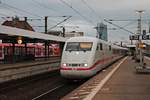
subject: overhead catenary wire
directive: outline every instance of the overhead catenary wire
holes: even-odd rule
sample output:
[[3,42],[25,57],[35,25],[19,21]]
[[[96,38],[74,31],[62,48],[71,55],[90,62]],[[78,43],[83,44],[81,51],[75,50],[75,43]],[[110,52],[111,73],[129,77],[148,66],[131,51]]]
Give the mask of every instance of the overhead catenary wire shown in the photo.
[[[56,13],[58,13],[58,10],[56,10],[46,5],[45,4],[40,2],[36,0],[32,0],[32,1],[41,7],[45,8],[52,11]],[[63,13],[59,11],[59,15],[61,13],[62,15]]]
[[120,29],[121,29],[132,34],[134,34],[134,32],[132,32],[126,29],[125,28],[115,24],[105,19],[103,20],[108,23],[117,27]]
[[[1,15],[6,17],[8,15],[1,13],[0,14]],[[0,4],[2,4],[1,0],[0,0]]]
[[54,28],[63,23],[72,17],[73,16],[69,16],[69,17],[58,23],[54,26],[48,29],[49,30],[53,29]]
[[137,19],[114,19],[116,20],[112,19],[108,19],[108,21],[137,21]]
[[0,15],[4,17],[8,17],[8,15],[1,13],[0,14]]
[[130,26],[131,25],[137,22],[133,21],[132,21],[123,26],[124,27]]
[[[61,15],[57,16],[55,15],[54,16],[51,15],[51,16],[47,15],[47,17],[57,18],[56,17],[67,17],[66,15],[63,15],[63,13],[61,12],[60,11],[58,12],[58,10],[56,10],[45,5],[46,5],[36,0],[32,0],[34,3],[38,4],[40,7],[42,7],[58,13],[60,14],[61,13]],[[62,15],[62,16],[61,15]],[[56,21],[55,22],[56,22]]]
[[93,23],[93,21],[88,19],[88,18],[82,15],[79,11],[74,8],[69,4],[65,1],[64,0],[60,0],[61,2],[70,8],[81,17],[88,22],[94,25],[96,23]]
[[97,16],[98,19],[102,19],[100,17],[94,9],[84,0],[80,0],[84,3],[82,4],[85,4],[92,12],[93,13]]
[[1,17],[0,18],[6,20],[8,19],[6,18],[12,18],[7,15],[2,13],[0,13]]
[[[128,29],[132,29],[135,28],[135,26],[134,27],[131,27],[131,25],[132,25],[137,22],[130,22],[122,26],[122,28],[128,27]],[[109,28],[109,30],[119,30],[120,28],[119,27],[118,28]],[[130,27],[129,26],[130,26]]]
[[[8,9],[13,12],[11,15],[12,16],[13,16],[17,15],[18,17],[16,10],[11,8],[12,7],[7,6],[4,4],[0,3],[0,6],[6,9]],[[20,12],[19,12],[20,15],[24,14]],[[9,15],[10,17],[10,12]],[[13,15],[13,13],[14,13],[14,14]]]
[[[137,19],[114,19],[116,20],[112,19],[108,19],[110,20],[106,20],[111,22],[114,21],[118,22],[127,21],[132,21],[126,25],[122,26],[123,28],[127,26],[131,25],[137,22],[139,20]],[[149,25],[150,24],[145,22],[149,21],[148,22],[150,21],[150,19],[142,19],[143,23],[144,23]],[[120,28],[119,27],[119,29],[120,29]],[[150,28],[149,27],[149,29],[150,29]]]
[[[43,7],[52,11],[55,11],[53,10],[41,3],[35,0],[32,0],[32,2],[33,2],[40,6],[41,7]],[[57,22],[53,20],[50,21],[53,21],[55,23]]]
[[[13,10],[21,12],[23,15],[23,12],[28,14],[31,15],[38,17],[40,17],[40,19],[38,18],[39,19],[32,18],[28,18],[28,20],[32,20],[30,21],[35,20],[43,20],[43,17],[35,14],[33,13],[31,13],[22,9],[14,7],[15,6],[12,6],[9,4],[2,2],[4,3],[0,3],[0,4],[4,4],[2,5],[12,10],[13,8]],[[56,25],[54,26],[52,27],[55,27],[60,24],[66,21],[66,19],[64,19],[64,20],[58,23],[58,21],[56,21],[52,20],[54,21]],[[61,17],[69,17],[67,16],[63,16],[65,15],[61,16],[46,16],[49,17],[54,17],[52,18]],[[20,16],[19,18],[21,18]],[[16,11],[16,13],[17,13],[17,12]],[[6,17],[7,17],[7,16],[6,15]],[[56,24],[56,23],[57,23],[58,24]],[[38,25],[38,27],[39,27],[39,26]],[[40,25],[40,27],[41,27],[41,26]],[[44,27],[44,26],[43,25],[43,27]]]
[[[108,19],[108,21],[138,21],[138,19],[114,19],[116,20],[112,19]],[[142,21],[150,21],[150,19],[142,19]]]
[[[132,25],[137,22],[134,21],[132,21],[128,23],[125,25],[121,27],[124,27],[122,28],[127,27]],[[118,29],[120,29],[119,27]],[[116,30],[116,29],[115,28],[115,30]]]
[[2,4],[8,7],[16,10],[22,13],[23,12],[36,17],[42,17],[38,15],[27,11],[22,9],[20,9],[16,7],[15,7],[3,2],[0,3],[1,4]]
[[64,22],[64,20],[60,22],[54,20],[51,18],[57,18],[55,17],[59,18],[60,16],[60,18],[64,17],[64,18],[69,16],[63,15],[65,14],[59,11],[58,13],[58,10],[52,8],[43,3],[40,2],[36,0],[31,0],[35,3],[36,3],[37,6],[50,10],[57,13],[62,14],[58,16],[56,15],[50,15],[52,16],[48,15],[46,16],[49,17],[50,20],[53,21],[54,24],[57,24],[48,29],[49,30],[54,29],[52,28],[58,27],[56,26]]

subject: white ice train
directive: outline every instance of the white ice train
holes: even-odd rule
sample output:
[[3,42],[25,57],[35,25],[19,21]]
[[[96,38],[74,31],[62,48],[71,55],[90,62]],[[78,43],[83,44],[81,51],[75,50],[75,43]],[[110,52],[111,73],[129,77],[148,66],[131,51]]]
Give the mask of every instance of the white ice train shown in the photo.
[[123,48],[118,46],[112,45],[102,40],[96,38],[88,37],[75,37],[68,39],[65,44],[63,52],[61,61],[61,65],[60,72],[62,77],[70,79],[80,79],[90,77],[94,75],[99,71],[105,67],[109,64],[126,54],[127,50],[128,49]]

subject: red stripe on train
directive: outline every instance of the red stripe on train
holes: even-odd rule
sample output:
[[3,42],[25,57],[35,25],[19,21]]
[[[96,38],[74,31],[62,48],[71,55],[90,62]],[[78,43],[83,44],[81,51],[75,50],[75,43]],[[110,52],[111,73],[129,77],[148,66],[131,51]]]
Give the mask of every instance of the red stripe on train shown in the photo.
[[65,67],[61,67],[61,70],[89,70],[94,69],[97,65],[102,64],[105,62],[110,60],[114,58],[113,57],[109,57],[101,60],[99,60],[93,65],[91,67],[85,68],[81,67],[83,68],[77,68]]

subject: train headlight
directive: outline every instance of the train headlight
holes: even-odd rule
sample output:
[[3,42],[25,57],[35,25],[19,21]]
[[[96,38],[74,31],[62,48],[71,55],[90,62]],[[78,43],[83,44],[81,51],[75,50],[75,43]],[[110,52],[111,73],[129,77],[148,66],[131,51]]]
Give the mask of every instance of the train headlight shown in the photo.
[[80,52],[76,52],[77,56],[79,53]]
[[65,63],[63,63],[63,65],[65,68],[67,64]]
[[84,64],[85,67],[89,66],[87,65],[89,64]]

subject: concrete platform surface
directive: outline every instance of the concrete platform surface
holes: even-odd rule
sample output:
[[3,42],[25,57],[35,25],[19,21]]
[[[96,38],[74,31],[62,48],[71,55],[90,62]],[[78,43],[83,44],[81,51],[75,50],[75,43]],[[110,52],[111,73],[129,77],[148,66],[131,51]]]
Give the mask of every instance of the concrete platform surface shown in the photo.
[[[92,100],[150,100],[150,74],[148,73],[137,73],[135,69],[135,66],[139,65],[138,64],[134,62],[135,61],[130,59],[132,58],[128,57],[123,64],[122,63],[120,67],[112,76],[104,85],[94,97]],[[150,64],[148,59],[145,59],[145,61],[149,66]]]
[[9,64],[0,64],[0,83],[2,83],[8,81],[14,80],[26,77],[29,77],[30,76],[39,74],[52,71],[55,70],[59,70],[60,66],[59,68],[60,64],[60,58],[56,57],[58,58],[54,57],[56,58],[52,58],[45,60],[35,61],[31,61],[19,63]]

